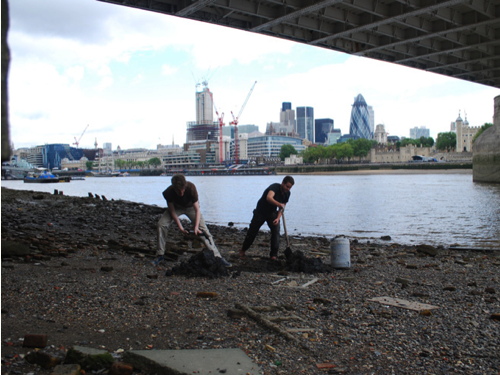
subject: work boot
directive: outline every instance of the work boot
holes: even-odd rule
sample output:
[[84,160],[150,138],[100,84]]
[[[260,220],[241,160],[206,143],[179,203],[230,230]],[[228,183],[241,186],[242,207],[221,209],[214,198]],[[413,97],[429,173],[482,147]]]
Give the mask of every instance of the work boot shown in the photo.
[[226,267],[232,267],[232,264],[226,260],[222,257],[220,259],[222,264]]
[[155,266],[158,266],[160,263],[164,261],[164,256],[162,255],[157,256],[151,263]]

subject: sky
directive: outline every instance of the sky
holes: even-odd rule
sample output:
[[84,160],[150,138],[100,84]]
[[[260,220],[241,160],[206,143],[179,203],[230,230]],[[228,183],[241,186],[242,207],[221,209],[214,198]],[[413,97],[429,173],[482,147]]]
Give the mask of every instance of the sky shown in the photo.
[[[375,124],[383,124],[389,135],[409,137],[411,128],[425,126],[434,138],[441,132],[448,132],[459,114],[473,126],[492,123],[494,97],[500,95],[499,89],[392,64],[219,26],[91,0],[11,0],[8,41],[11,52],[11,62],[9,74],[9,109],[12,144],[17,148],[54,143],[74,144],[77,139],[80,147],[93,148],[95,144],[112,143],[113,149],[145,148],[154,149],[160,144],[184,144],[186,140],[186,122],[196,121],[195,96],[197,84],[207,81],[219,113],[223,113],[226,126],[240,111],[239,125],[254,124],[264,133],[268,122],[278,122],[282,103],[291,101],[293,110],[300,105],[314,107],[314,118],[332,118],[343,134],[349,132],[349,120],[354,99],[359,93],[374,110]],[[255,86],[244,108],[244,103],[255,81]]]

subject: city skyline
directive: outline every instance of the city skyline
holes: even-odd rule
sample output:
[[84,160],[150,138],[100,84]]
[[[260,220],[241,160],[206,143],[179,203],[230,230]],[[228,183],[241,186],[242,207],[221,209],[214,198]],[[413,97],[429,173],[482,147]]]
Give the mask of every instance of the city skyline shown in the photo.
[[232,120],[231,113],[238,113],[253,83],[258,81],[238,124],[256,124],[264,134],[267,123],[278,122],[283,101],[293,103],[293,107],[313,107],[315,118],[331,118],[343,134],[349,133],[349,121],[354,98],[360,93],[375,113],[374,125],[383,124],[389,135],[408,136],[411,128],[426,126],[434,139],[439,132],[449,131],[450,123],[465,112],[472,127],[493,121],[493,98],[500,94],[498,89],[408,68],[222,27],[89,0],[48,0],[41,3],[34,0],[18,0],[10,3],[11,25],[8,38],[12,56],[9,80],[11,139],[16,148],[52,143],[72,144],[88,126],[79,147],[93,147],[96,138],[100,147],[107,141],[115,147],[155,149],[157,144],[183,144],[186,140],[187,123],[196,119],[195,94],[197,85],[207,79],[217,109],[225,114],[224,121],[226,125]]

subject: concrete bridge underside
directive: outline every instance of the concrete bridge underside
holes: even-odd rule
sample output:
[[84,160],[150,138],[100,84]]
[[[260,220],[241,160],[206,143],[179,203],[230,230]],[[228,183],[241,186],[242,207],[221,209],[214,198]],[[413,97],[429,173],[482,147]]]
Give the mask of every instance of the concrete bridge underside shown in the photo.
[[326,0],[320,1],[292,0],[97,0],[109,3],[132,7],[248,31],[285,39],[346,53],[394,63],[494,87],[500,88],[500,0]]

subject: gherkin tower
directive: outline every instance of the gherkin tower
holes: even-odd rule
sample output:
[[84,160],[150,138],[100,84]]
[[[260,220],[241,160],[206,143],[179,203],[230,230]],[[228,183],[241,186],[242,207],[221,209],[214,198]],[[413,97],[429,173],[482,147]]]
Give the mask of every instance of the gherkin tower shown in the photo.
[[365,100],[361,94],[358,94],[355,99],[351,112],[350,125],[349,133],[357,138],[373,139],[373,136],[370,125],[370,117],[369,108]]

